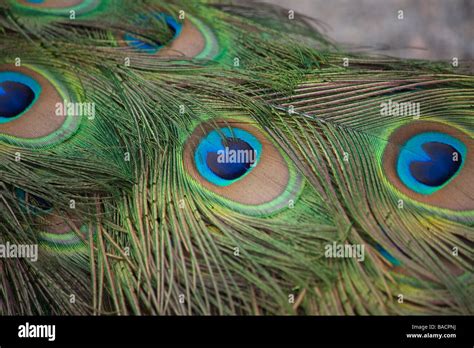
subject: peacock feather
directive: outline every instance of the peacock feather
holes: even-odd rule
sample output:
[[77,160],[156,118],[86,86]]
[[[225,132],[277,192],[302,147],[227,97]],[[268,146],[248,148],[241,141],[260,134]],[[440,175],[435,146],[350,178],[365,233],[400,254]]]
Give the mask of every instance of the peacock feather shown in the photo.
[[[473,248],[474,188],[471,180],[474,167],[473,121],[474,76],[444,63],[344,53],[313,28],[311,19],[301,15],[290,21],[286,11],[270,6],[213,1],[6,0],[0,6],[0,245],[39,245],[38,258],[0,258],[0,313],[4,315],[109,314],[349,314],[474,314]],[[363,258],[327,256],[331,247],[360,246],[364,252]]]

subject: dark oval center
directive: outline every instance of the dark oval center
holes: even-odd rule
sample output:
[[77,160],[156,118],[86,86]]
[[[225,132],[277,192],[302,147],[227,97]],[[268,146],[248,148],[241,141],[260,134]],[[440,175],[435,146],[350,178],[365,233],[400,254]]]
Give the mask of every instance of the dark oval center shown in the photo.
[[428,186],[435,187],[443,185],[457,173],[462,164],[462,154],[451,145],[439,142],[428,142],[422,145],[423,149],[430,158],[430,161],[413,161],[410,165],[410,172],[416,180]]
[[0,83],[0,117],[8,118],[12,118],[18,116],[28,108],[31,104],[35,98],[35,94],[33,90],[28,86],[22,83],[17,82],[13,81],[5,81]]
[[239,178],[245,174],[255,163],[257,155],[254,149],[246,142],[237,138],[227,138],[223,143],[223,148],[215,152],[209,152],[206,159],[207,165],[214,174],[225,180],[234,180]]

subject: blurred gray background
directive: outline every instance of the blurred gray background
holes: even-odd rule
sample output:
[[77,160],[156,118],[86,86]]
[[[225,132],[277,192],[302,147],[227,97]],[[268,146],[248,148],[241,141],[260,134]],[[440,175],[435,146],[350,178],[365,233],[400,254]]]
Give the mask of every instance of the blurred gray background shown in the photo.
[[[323,31],[330,39],[350,49],[360,51],[366,49],[397,57],[428,59],[450,59],[457,56],[461,60],[474,60],[474,0],[260,0],[258,1],[278,5],[308,15],[323,23]],[[404,10],[404,20],[398,20],[398,10]]]

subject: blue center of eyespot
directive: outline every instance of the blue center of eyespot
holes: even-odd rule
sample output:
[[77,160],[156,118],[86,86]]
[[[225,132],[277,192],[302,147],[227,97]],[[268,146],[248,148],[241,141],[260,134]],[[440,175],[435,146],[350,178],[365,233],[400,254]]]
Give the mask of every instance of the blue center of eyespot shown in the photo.
[[28,0],[27,2],[36,4],[40,4],[44,2],[44,0]]
[[[410,164],[410,170],[414,178],[425,185],[434,187],[442,185],[455,175],[461,166],[462,162],[462,155],[452,146],[447,144],[436,142],[430,142],[422,145],[422,147],[426,153],[431,157],[430,161],[415,161]],[[453,155],[457,155],[458,159],[454,162]]]
[[443,187],[451,181],[460,171],[466,158],[467,148],[461,141],[449,135],[436,132],[425,132],[417,135],[408,140],[403,146],[400,151],[397,166],[397,171],[400,178],[407,187],[418,193],[427,195],[435,192]]
[[[158,42],[154,40],[146,41],[143,40],[138,36],[131,33],[125,33],[124,38],[125,42],[130,46],[140,51],[148,53],[153,54],[157,52],[168,43],[164,43]],[[170,16],[163,13],[159,13],[154,15],[154,17],[160,20],[164,20],[169,28],[173,33],[173,37],[171,41],[180,35],[182,28],[182,24],[177,22],[174,18]],[[138,24],[142,21],[146,21],[149,17],[146,15],[139,16]]]
[[41,87],[35,80],[28,76],[17,72],[0,72],[0,124],[3,123],[9,122],[19,117],[27,111],[34,103],[38,97],[41,91]]
[[18,82],[10,81],[5,81],[0,83],[0,113],[1,117],[7,118],[11,118],[19,115],[30,105],[34,99],[35,95],[32,89],[28,86],[24,84]]
[[218,186],[227,186],[241,179],[251,172],[259,161],[262,147],[258,139],[248,132],[238,128],[222,128],[218,130],[214,130],[207,134],[200,142],[196,149],[194,157],[197,168],[200,174],[208,181]]
[[[254,150],[248,143],[240,139],[234,138],[227,138],[222,142],[226,147],[220,152],[210,152],[207,154],[206,163],[212,172],[223,179],[230,180],[234,180],[241,177],[254,165],[256,157]],[[235,158],[231,159],[233,155]],[[240,156],[239,154],[244,154]]]

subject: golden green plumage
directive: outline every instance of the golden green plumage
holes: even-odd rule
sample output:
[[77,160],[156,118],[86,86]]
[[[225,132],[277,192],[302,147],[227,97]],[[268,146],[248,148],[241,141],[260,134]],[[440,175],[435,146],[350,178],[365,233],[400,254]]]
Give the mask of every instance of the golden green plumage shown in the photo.
[[[98,1],[72,15],[67,8],[57,13],[45,12],[39,7],[26,9],[12,0],[0,7],[0,72],[11,71],[29,75],[35,71],[46,79],[37,104],[50,109],[67,94],[69,102],[94,104],[94,115],[75,116],[67,111],[61,127],[44,131],[49,135],[19,137],[14,121],[0,124],[0,243],[40,244],[38,262],[21,259],[0,259],[0,314],[469,314],[473,313],[472,243],[473,201],[468,178],[472,172],[473,91],[474,78],[444,64],[342,54],[302,20],[290,21],[283,13],[272,9],[256,13],[249,7],[212,2]],[[384,163],[389,148],[400,149],[404,146],[393,141],[395,131],[420,122],[436,123],[440,132],[454,132],[467,147],[463,168],[436,194],[447,201],[468,195],[448,208],[415,195],[396,183],[395,162]],[[222,188],[195,170],[195,153],[203,135],[222,130],[247,130],[263,145],[260,162],[247,175]],[[419,120],[410,115],[380,115],[381,105],[389,101],[421,103]],[[327,257],[333,243],[364,246],[364,259]],[[52,204],[51,210],[41,211],[37,202],[19,198],[18,189]],[[51,124],[57,115],[46,114],[43,124]],[[38,117],[38,113],[25,112],[21,119]],[[350,66],[342,65],[347,56]]]

